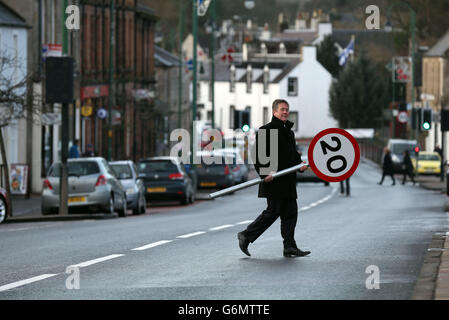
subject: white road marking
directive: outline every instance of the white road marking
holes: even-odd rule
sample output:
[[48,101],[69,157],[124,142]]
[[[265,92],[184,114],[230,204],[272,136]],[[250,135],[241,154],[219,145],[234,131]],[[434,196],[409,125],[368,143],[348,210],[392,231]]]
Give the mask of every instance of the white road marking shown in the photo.
[[4,285],[0,287],[0,292],[12,289],[18,287],[28,284],[46,279],[57,275],[59,274],[45,274],[38,276],[27,279]]
[[247,224],[253,222],[253,220],[247,220],[245,221],[244,221],[236,223],[238,225]]
[[174,240],[163,240],[156,242],[146,245],[136,248],[135,248],[131,250],[140,251],[148,249],[161,245],[172,242]]
[[117,258],[125,255],[123,254],[115,254],[111,255],[96,259],[80,263],[81,264],[71,265],[68,267],[76,267],[80,268],[85,267],[98,263]]
[[223,229],[231,227],[235,226],[234,225],[226,224],[228,225],[224,225],[208,229],[211,231],[214,231]]
[[206,233],[207,232],[201,231],[197,232],[192,233],[179,236],[176,238],[183,238],[183,239],[199,235]]

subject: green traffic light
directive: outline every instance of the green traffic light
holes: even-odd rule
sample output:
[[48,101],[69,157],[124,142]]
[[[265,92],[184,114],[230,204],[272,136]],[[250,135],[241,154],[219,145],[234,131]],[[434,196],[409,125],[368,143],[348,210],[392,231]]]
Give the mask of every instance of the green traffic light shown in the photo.
[[423,129],[425,130],[429,130],[430,128],[430,123],[426,122],[425,121],[422,125]]
[[242,128],[243,132],[248,132],[250,128],[249,125],[245,124]]

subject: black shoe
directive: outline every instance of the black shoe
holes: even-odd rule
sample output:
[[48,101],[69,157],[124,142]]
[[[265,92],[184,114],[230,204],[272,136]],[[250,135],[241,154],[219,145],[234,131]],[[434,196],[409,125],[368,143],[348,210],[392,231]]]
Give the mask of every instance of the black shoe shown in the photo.
[[246,254],[247,256],[251,256],[248,250],[248,246],[250,242],[249,241],[245,235],[241,232],[238,233],[239,246],[242,252]]
[[378,185],[382,185],[382,183],[380,182],[378,182]]
[[299,257],[305,256],[311,253],[310,251],[303,251],[297,248],[286,248],[288,249],[284,249],[283,253],[284,257],[298,256]]

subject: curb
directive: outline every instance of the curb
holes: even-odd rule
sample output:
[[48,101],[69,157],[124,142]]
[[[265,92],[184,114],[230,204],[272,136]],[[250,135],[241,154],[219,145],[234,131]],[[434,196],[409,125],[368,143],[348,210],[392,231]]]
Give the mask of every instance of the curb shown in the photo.
[[30,217],[30,216],[23,217],[17,216],[19,217],[8,217],[4,223],[13,223],[32,222],[36,222],[43,221],[41,222],[56,221],[71,221],[88,219],[101,220],[105,220],[110,219],[119,218],[118,215],[96,214],[70,214],[65,216],[55,215],[50,215],[42,216],[44,215],[34,216]]

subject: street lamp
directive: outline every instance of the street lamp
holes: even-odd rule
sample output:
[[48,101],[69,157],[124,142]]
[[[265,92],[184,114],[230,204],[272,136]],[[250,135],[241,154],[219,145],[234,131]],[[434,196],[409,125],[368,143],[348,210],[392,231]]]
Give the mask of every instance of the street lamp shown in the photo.
[[[408,3],[401,1],[396,1],[389,6],[387,13],[387,22],[385,26],[385,30],[389,33],[392,29],[390,20],[391,14],[391,10],[396,6],[401,5],[405,6],[409,9],[411,24],[410,22],[411,42],[412,40],[411,65],[412,68],[411,73],[411,96],[412,108],[414,108],[415,104],[414,78],[414,74],[415,72],[414,68],[415,58],[415,42],[416,20],[416,13],[413,9]],[[415,130],[415,138],[417,141],[418,123],[416,123]],[[393,85],[394,88],[394,82]]]
[[254,8],[255,4],[255,1],[253,0],[245,0],[244,3],[245,7],[250,10]]

